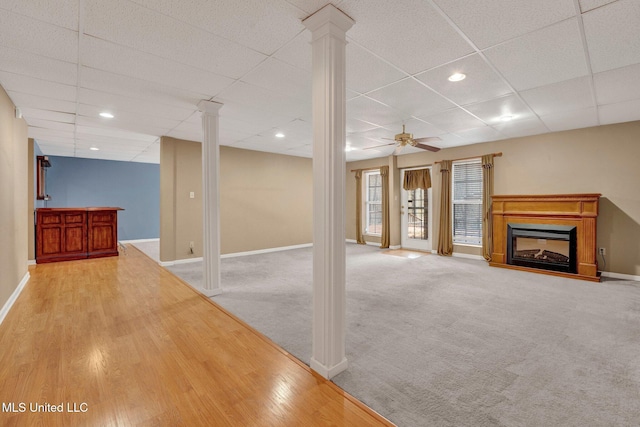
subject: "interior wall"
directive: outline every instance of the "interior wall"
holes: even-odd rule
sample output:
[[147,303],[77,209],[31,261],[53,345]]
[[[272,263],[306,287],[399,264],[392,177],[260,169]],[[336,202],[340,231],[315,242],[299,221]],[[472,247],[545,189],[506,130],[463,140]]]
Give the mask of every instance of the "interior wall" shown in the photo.
[[[220,225],[221,253],[226,254],[312,243],[312,166],[311,159],[234,148],[222,146],[220,150]],[[164,137],[161,140],[161,231],[160,236],[161,248],[160,261],[172,261],[202,256],[202,220],[201,143]],[[189,253],[189,241],[195,242],[194,254]],[[188,198],[191,191],[195,191],[195,199]]]
[[127,240],[159,238],[160,169],[158,164],[53,156],[48,156],[52,166],[47,169],[46,182],[47,193],[52,197],[46,203],[46,207],[84,207],[97,206],[120,207],[125,210],[118,212],[118,240]]
[[[427,152],[397,156],[398,169],[432,164],[443,159],[455,159],[481,155],[496,152],[503,152],[502,157],[495,157],[495,194],[548,194],[601,193],[599,217],[597,223],[597,246],[606,248],[606,267],[599,256],[599,270],[631,275],[640,275],[640,193],[637,189],[640,178],[640,169],[637,164],[640,154],[640,121],[559,132],[529,137],[508,139],[441,150],[436,153]],[[437,225],[439,220],[440,180],[439,168],[436,164],[432,170],[434,242],[438,239]],[[352,212],[347,214],[347,237],[355,236],[355,207]],[[454,252],[481,255],[480,248],[454,245]],[[354,187],[346,193],[355,196],[355,181],[347,179],[347,185]],[[348,170],[357,168],[363,161],[348,164]],[[387,159],[374,159],[371,163],[384,163]],[[347,206],[354,204],[348,201]]]
[[5,305],[27,273],[28,245],[28,232],[27,225],[29,216],[27,187],[28,183],[28,147],[27,126],[24,120],[15,118],[15,107],[2,87],[0,87],[0,310]]

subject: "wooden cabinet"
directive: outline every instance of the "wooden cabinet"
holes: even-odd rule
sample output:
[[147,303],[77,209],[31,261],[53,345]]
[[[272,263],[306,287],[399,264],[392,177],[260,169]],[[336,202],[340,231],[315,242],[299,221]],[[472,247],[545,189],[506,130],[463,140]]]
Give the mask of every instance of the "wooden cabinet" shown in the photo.
[[110,207],[93,207],[91,208],[41,208],[36,210],[36,262],[41,263],[111,256],[118,256],[117,221],[117,211],[123,209]]

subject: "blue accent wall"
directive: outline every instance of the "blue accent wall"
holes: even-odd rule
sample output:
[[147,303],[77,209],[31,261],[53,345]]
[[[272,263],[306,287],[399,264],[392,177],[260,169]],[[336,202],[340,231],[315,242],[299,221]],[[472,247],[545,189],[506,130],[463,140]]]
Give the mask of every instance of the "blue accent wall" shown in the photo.
[[160,166],[155,164],[50,156],[51,167],[47,171],[46,181],[47,192],[52,199],[46,202],[46,207],[88,207],[95,206],[120,207],[126,209],[118,212],[118,240],[129,240],[155,238],[159,238],[160,190]]

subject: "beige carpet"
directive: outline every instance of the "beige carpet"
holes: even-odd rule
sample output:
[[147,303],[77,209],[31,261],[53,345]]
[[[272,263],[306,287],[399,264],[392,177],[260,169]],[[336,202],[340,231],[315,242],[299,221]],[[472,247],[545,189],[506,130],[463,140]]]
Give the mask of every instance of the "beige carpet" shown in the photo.
[[[383,256],[378,248],[348,244],[347,249],[347,356],[350,368],[333,379],[337,384],[400,426],[640,426],[640,282],[610,280],[596,283],[489,267],[485,262],[431,255],[413,259],[396,256]],[[304,249],[221,260],[223,293],[213,299],[249,323],[307,364],[311,353],[311,285],[312,249]],[[200,264],[184,264],[170,269],[195,285],[201,280]]]

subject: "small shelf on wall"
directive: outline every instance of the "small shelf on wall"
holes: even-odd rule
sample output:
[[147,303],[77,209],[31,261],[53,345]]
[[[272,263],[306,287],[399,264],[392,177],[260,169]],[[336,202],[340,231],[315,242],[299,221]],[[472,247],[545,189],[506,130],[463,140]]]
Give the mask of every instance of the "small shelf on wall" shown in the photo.
[[50,162],[48,156],[37,156],[36,181],[36,200],[50,200],[50,196],[46,193],[46,174],[47,168],[52,167]]

